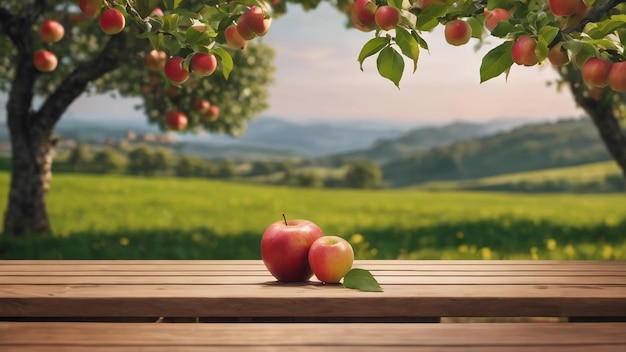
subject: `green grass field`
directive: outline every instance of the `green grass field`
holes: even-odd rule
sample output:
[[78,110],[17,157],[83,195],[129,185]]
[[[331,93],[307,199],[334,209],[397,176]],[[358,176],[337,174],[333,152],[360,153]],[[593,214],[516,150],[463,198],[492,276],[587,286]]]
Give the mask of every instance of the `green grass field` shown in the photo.
[[[626,196],[619,194],[594,195],[494,193],[449,191],[431,192],[409,189],[385,190],[350,190],[289,188],[181,178],[144,178],[58,174],[53,177],[52,188],[47,199],[49,214],[57,236],[26,239],[0,235],[0,258],[260,258],[258,247],[261,234],[267,225],[280,219],[283,211],[290,218],[304,218],[314,221],[328,234],[338,234],[351,240],[359,258],[490,259],[509,258],[598,259],[626,259]],[[7,173],[0,173],[0,210],[4,211],[7,195],[9,178]]]
[[494,188],[498,187],[502,189],[508,188],[514,189],[516,185],[525,184],[531,187],[534,185],[539,186],[549,183],[559,183],[569,185],[573,190],[577,186],[581,186],[595,182],[600,184],[604,183],[607,177],[615,177],[619,178],[621,173],[616,163],[612,161],[588,164],[535,171],[522,172],[496,176],[487,177],[464,181],[434,181],[421,184],[415,188],[426,190],[438,190],[483,189]]

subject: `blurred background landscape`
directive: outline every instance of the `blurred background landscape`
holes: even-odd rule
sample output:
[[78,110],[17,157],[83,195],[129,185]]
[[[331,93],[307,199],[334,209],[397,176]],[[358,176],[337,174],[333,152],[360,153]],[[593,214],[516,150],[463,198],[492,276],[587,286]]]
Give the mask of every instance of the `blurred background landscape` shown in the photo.
[[[366,62],[364,73],[359,70],[356,56],[369,34],[345,29],[345,18],[334,9],[324,5],[307,15],[297,8],[275,21],[264,42],[275,48],[277,72],[270,93],[270,109],[248,124],[246,133],[238,138],[223,135],[163,133],[132,107],[138,102],[106,96],[84,97],[72,106],[54,131],[60,139],[53,167],[54,177],[47,204],[55,235],[39,237],[0,236],[0,259],[260,259],[259,238],[270,223],[280,220],[282,211],[290,218],[306,218],[318,224],[326,234],[342,235],[354,245],[357,259],[626,259],[626,182],[602,143],[592,122],[576,107],[568,91],[559,92],[550,82],[556,78],[551,69],[514,67],[509,78],[479,84],[478,68],[485,49],[446,46],[438,32],[429,35],[430,53],[423,53],[416,75],[406,75],[400,90],[378,76],[373,63]],[[10,146],[3,109],[0,113],[0,199],[7,200],[10,166]],[[6,96],[0,95],[0,104],[6,105]]]

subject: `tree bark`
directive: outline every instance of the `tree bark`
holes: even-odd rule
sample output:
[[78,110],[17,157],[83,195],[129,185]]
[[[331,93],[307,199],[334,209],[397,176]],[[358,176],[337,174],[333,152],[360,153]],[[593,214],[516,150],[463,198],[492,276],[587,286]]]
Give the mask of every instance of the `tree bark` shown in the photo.
[[7,209],[4,215],[4,226],[3,233],[16,235],[39,234],[50,234],[52,230],[46,209],[45,195],[50,186],[52,164],[56,142],[51,139],[54,127],[71,103],[84,92],[88,84],[120,66],[129,56],[137,52],[126,46],[126,34],[122,33],[109,38],[101,52],[92,59],[77,66],[44,101],[39,110],[34,111],[32,105],[36,80],[39,74],[33,65],[32,58],[34,53],[31,36],[23,34],[30,32],[32,25],[45,10],[46,2],[42,0],[35,0],[21,16],[10,13],[7,9],[0,7],[0,28],[12,41],[18,52],[16,69],[7,105],[7,123],[11,138],[12,160],[11,181]]
[[574,64],[570,64],[558,71],[568,83],[571,91],[576,102],[591,118],[607,150],[620,168],[625,179],[626,179],[626,138],[616,114],[619,105],[625,100],[621,93],[614,92],[609,88],[592,90],[587,88],[582,79],[580,71],[571,66]]

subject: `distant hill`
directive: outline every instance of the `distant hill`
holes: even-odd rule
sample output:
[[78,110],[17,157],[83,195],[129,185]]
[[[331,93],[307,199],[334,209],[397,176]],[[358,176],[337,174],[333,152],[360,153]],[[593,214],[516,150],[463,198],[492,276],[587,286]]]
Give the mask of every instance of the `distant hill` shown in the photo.
[[614,161],[607,161],[587,164],[508,174],[461,181],[434,181],[421,184],[416,188],[439,191],[462,190],[486,191],[529,192],[574,192],[578,193],[591,192],[595,193],[602,192],[623,192],[626,188],[626,183],[620,169]]
[[324,122],[320,123],[297,123],[282,119],[267,117],[252,120],[248,125],[247,132],[240,137],[236,138],[222,135],[208,136],[201,138],[187,136],[183,140],[188,143],[225,146],[230,145],[248,149],[275,150],[283,154],[301,155],[307,157],[313,157],[361,149],[368,147],[375,141],[384,138],[393,138],[402,134],[402,129],[396,127],[388,128],[369,128],[361,124],[350,125],[343,123]]
[[532,124],[516,128],[510,131],[465,141],[461,141],[420,152],[388,162],[382,166],[385,181],[392,186],[404,186],[438,180],[465,180],[524,171],[538,170],[610,160],[611,159],[600,139],[595,128],[588,118],[556,121],[552,123]]
[[415,128],[407,132],[396,138],[380,139],[366,149],[333,155],[333,159],[342,160],[365,159],[383,163],[396,159],[408,156],[416,152],[425,151],[432,148],[446,145],[460,141],[488,135],[499,131],[508,130],[512,128],[524,124],[523,120],[507,119],[499,119],[481,123],[457,122],[441,126],[432,126]]
[[[276,158],[297,156],[304,157],[314,157],[366,148],[379,139],[399,137],[405,129],[399,122],[388,127],[378,124],[368,125],[364,123],[340,121],[310,122],[298,123],[283,119],[268,117],[262,117],[249,121],[246,133],[238,138],[225,135],[203,133],[199,134],[178,134],[174,137],[177,142],[176,149],[183,152],[190,151],[194,154],[208,158],[221,158],[228,157],[238,159]],[[161,133],[158,128],[136,118],[126,121],[118,119],[110,120],[103,116],[94,116],[86,117],[66,115],[55,128],[55,133],[66,139],[73,139],[80,142],[91,143],[102,143],[108,138],[119,139],[125,137],[128,130],[134,130],[137,134],[152,133]],[[4,124],[0,128],[0,140],[8,140],[8,132]]]

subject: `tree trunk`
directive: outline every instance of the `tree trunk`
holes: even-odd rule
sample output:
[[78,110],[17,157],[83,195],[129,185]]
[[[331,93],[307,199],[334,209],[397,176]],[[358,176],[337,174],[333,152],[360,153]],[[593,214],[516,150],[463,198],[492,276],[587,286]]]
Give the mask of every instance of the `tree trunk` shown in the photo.
[[52,161],[56,142],[51,139],[54,127],[71,103],[84,92],[88,84],[115,69],[131,56],[137,54],[139,47],[128,48],[125,33],[109,37],[101,51],[88,62],[80,64],[47,96],[38,110],[33,112],[33,101],[36,81],[39,74],[32,61],[34,51],[31,36],[23,35],[28,32],[44,11],[47,5],[46,0],[35,0],[27,8],[27,12],[19,16],[0,6],[0,27],[13,43],[18,53],[15,74],[12,81],[7,107],[7,122],[10,133],[12,150],[12,167],[7,209],[4,215],[4,226],[3,233],[16,235],[39,234],[51,234],[52,230],[46,209],[45,195],[50,186]]
[[568,82],[571,91],[577,104],[589,115],[597,129],[600,137],[609,153],[620,168],[625,179],[626,179],[626,137],[616,114],[621,105],[624,104],[624,97],[621,93],[613,92],[610,88],[598,89],[589,89],[583,81],[580,70],[575,69],[571,64],[566,67],[560,69],[559,72],[564,79]]
[[41,130],[34,131],[23,124],[17,124],[10,129],[12,153],[12,165],[10,189],[7,209],[5,215],[4,232],[14,234],[48,234],[52,232],[45,204],[45,195],[49,188],[52,174],[51,169],[54,152],[54,144],[50,139],[51,131]]

